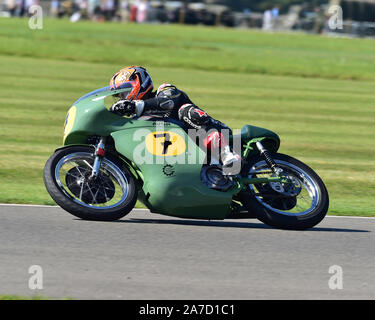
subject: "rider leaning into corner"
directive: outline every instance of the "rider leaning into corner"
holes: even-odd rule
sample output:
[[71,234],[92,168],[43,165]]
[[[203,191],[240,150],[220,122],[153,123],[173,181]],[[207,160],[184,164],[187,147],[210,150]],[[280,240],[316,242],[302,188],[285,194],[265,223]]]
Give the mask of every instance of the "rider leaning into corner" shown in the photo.
[[194,104],[185,93],[172,84],[166,83],[163,84],[153,93],[153,83],[151,77],[148,73],[145,68],[138,66],[129,66],[114,74],[110,81],[110,86],[111,90],[120,89],[129,83],[133,86],[131,92],[120,93],[120,99],[110,107],[110,111],[118,115],[125,116],[133,116],[156,115],[177,120],[183,122],[188,129],[203,129],[208,133],[204,141],[205,148],[212,151],[220,149],[220,159],[223,165],[223,173],[230,175],[238,173],[236,169],[230,170],[236,168],[235,164],[242,159],[240,156],[232,151],[228,143],[220,131],[223,129],[230,130],[227,126],[219,121],[214,119],[201,109]]

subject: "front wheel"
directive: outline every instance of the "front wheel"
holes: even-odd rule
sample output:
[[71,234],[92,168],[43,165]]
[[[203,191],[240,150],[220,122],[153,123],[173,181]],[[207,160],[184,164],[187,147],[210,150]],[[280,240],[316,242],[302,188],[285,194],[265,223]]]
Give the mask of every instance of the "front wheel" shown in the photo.
[[[274,153],[272,156],[278,168],[281,169],[281,175],[288,180],[288,183],[261,183],[248,186],[247,191],[240,193],[240,200],[247,210],[255,214],[258,219],[271,226],[282,229],[301,230],[310,228],[322,221],[328,211],[329,203],[329,198],[327,190],[323,182],[317,174],[307,165],[296,159],[284,154]],[[262,157],[257,156],[249,159],[243,171],[245,176],[252,178],[258,178],[274,176],[274,173],[270,169]]]
[[44,180],[46,188],[53,200],[64,209],[75,216],[87,220],[112,221],[121,218],[130,212],[133,208],[137,199],[136,187],[133,177],[124,165],[115,157],[107,156],[102,159],[100,170],[96,178],[92,179],[91,174],[94,161],[94,148],[79,146],[72,146],[60,150],[54,153],[47,161],[44,170]]

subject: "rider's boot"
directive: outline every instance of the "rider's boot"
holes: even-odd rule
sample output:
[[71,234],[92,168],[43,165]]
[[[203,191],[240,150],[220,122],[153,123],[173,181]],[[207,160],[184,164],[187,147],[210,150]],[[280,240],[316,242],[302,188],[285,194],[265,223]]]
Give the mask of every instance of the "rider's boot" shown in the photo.
[[221,155],[221,159],[223,166],[223,174],[226,175],[231,176],[239,174],[241,169],[242,161],[241,156],[237,154],[230,149],[229,145],[225,145],[227,146],[222,147]]
[[[222,164],[223,174],[230,176],[239,174],[241,169],[242,160],[240,156],[231,150],[229,145],[224,138],[222,134],[216,131],[207,136],[205,142],[205,146],[210,149],[212,153],[219,155]],[[220,150],[220,154],[216,152]]]

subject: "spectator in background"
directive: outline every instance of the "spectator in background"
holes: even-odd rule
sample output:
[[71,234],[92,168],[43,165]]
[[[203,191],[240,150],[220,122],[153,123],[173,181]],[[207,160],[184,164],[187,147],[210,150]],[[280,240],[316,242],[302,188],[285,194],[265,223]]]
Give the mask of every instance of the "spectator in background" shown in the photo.
[[264,12],[263,17],[263,24],[262,29],[266,31],[272,30],[272,11],[268,9]]
[[31,13],[29,11],[31,6],[36,5],[38,4],[38,0],[25,0],[25,7],[26,15],[29,15],[30,17]]
[[7,9],[10,15],[13,16],[15,15],[16,8],[16,4],[15,0],[8,0],[6,3]]
[[[4,0],[3,4],[4,8],[5,9],[9,12],[10,16],[14,16],[16,7],[15,0]],[[0,9],[1,11],[1,7],[0,5]]]
[[121,0],[120,9],[121,21],[126,22],[129,20],[130,11],[130,7],[129,2],[128,0]]
[[130,10],[130,21],[135,22],[136,22],[138,7],[138,2],[136,2],[132,4]]
[[89,19],[94,19],[95,15],[95,11],[98,6],[99,8],[99,0],[88,0],[88,6],[87,10]]
[[272,12],[272,17],[273,19],[277,19],[279,16],[279,6],[276,6],[272,9],[271,14]]
[[61,17],[62,16],[66,15],[71,16],[73,12],[73,4],[70,0],[66,0],[62,3],[63,11],[62,9],[62,13]]
[[147,1],[146,0],[142,0],[138,5],[138,8],[136,18],[137,23],[143,23],[147,21],[147,16],[149,8],[149,5]]
[[316,12],[316,17],[314,26],[313,31],[316,33],[322,33],[324,28],[325,19],[325,15],[323,11],[320,7],[315,7],[314,10],[315,14]]
[[242,26],[247,27],[251,27],[252,25],[251,17],[252,13],[250,9],[249,8],[245,8],[243,11],[244,18],[242,24]]
[[277,28],[277,24],[279,15],[279,6],[275,6],[271,11],[272,19],[272,28],[273,30]]
[[114,0],[105,0],[103,7],[103,11],[105,19],[105,20],[109,21],[113,19],[115,12],[115,5]]
[[88,4],[87,0],[79,0],[78,4],[80,15],[81,13],[81,17],[87,19],[88,17]]
[[15,0],[15,14],[17,17],[21,17],[24,16],[25,12],[25,0]]
[[60,5],[59,0],[53,0],[51,1],[50,10],[50,15],[53,17],[57,17],[58,15]]

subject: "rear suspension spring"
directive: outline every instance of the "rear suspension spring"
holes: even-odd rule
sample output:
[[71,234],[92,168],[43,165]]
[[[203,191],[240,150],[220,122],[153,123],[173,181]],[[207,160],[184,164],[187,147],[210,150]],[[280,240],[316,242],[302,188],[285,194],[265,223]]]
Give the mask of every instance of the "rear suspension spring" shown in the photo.
[[277,174],[279,171],[276,164],[268,150],[266,150],[259,140],[256,144],[257,147],[260,152],[261,156],[263,156],[267,164],[271,169],[273,172]]

